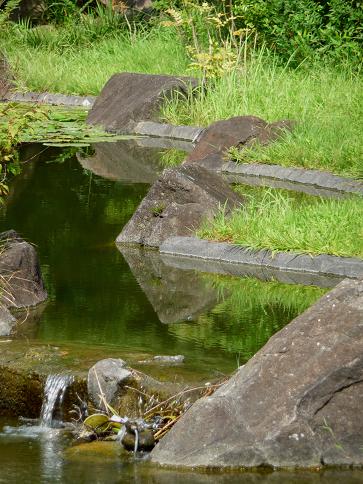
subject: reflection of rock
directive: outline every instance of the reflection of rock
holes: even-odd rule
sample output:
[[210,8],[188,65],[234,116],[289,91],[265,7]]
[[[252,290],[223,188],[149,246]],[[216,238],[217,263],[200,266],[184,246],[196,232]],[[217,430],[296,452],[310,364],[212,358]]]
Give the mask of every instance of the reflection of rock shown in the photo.
[[78,155],[78,159],[83,168],[87,169],[97,175],[107,179],[124,181],[131,183],[152,183],[157,177],[162,168],[160,165],[160,148],[146,148],[139,146],[136,140],[124,140],[126,141],[96,143],[93,146],[95,153],[92,157],[83,158]]
[[217,295],[214,289],[206,287],[206,285],[199,275],[193,270],[182,270],[164,265],[158,252],[122,246],[119,249],[123,255],[139,284],[149,300],[162,323],[173,323],[193,320],[216,304]]
[[242,199],[237,195],[221,177],[193,163],[189,163],[176,168],[165,170],[152,187],[131,218],[117,238],[116,243],[130,243],[158,247],[166,239],[173,236],[188,236],[199,228],[203,220],[211,219],[224,207],[226,215],[234,208],[242,203]]
[[36,305],[46,300],[47,295],[41,275],[39,263],[36,252],[33,246],[21,239],[15,231],[11,230],[0,234],[0,243],[1,247],[0,262],[1,290],[0,302],[2,319],[1,336],[8,335],[12,329],[12,325],[16,320],[7,312],[9,308],[18,309]]
[[193,467],[312,467],[317,468],[323,465],[363,465],[362,441],[363,421],[361,414],[363,403],[363,281],[351,281],[346,279],[269,340],[267,344],[210,397],[198,400],[161,441],[152,453],[152,460],[160,464]]

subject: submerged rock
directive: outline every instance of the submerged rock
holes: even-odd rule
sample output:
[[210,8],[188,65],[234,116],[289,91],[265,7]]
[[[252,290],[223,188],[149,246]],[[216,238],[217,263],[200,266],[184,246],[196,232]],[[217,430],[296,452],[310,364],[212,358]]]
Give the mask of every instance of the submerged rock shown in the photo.
[[11,230],[0,234],[0,245],[1,249],[0,258],[0,276],[1,286],[0,305],[1,309],[0,314],[0,335],[3,336],[10,334],[17,319],[10,313],[9,309],[18,309],[27,308],[39,304],[47,299],[47,294],[41,274],[38,258],[35,250],[33,246],[22,239],[14,230]]
[[264,145],[277,139],[286,130],[291,130],[293,126],[292,122],[288,120],[279,121],[275,123],[269,124],[260,118],[253,116],[239,116],[215,122],[205,129],[200,136],[197,144],[186,160],[186,163],[193,162],[203,166],[208,169],[217,171],[221,169],[228,151],[231,147],[246,148],[251,147],[255,142]]
[[241,467],[271,466],[276,467],[318,467],[323,464],[342,465],[363,465],[363,420],[361,416],[363,400],[363,281],[344,281],[270,339],[267,344],[224,385],[210,397],[199,399],[152,451],[152,460],[157,463],[176,466]]
[[[155,441],[153,431],[146,429],[139,432],[137,438],[137,451],[145,451],[147,452],[152,450],[155,445]],[[128,430],[123,437],[121,442],[125,449],[130,451],[134,451],[136,447],[135,445],[136,441],[136,434]]]
[[221,177],[195,164],[186,164],[177,168],[165,170],[152,187],[130,220],[116,239],[116,243],[132,243],[157,247],[165,240],[171,236],[192,234],[200,225],[203,220],[213,218],[223,206],[227,214],[233,208],[242,203],[242,199],[237,195]]
[[198,83],[196,79],[188,77],[180,77],[161,75],[155,75],[123,72],[123,73],[114,74],[105,85],[88,115],[87,122],[92,125],[101,125],[106,131],[122,133],[132,133],[134,128],[139,121],[153,120],[157,120],[160,108],[166,97],[170,97],[172,94],[177,92],[185,94],[191,87],[196,87]]

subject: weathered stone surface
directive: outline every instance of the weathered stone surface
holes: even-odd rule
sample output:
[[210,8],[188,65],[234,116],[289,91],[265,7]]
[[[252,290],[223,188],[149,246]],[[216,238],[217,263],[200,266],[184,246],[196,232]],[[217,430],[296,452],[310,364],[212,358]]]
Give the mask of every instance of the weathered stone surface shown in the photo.
[[131,219],[126,225],[116,240],[117,243],[132,243],[157,247],[167,238],[176,235],[189,235],[199,227],[203,219],[213,218],[221,207],[225,207],[226,212],[240,204],[242,200],[219,176],[195,164],[188,164],[172,169],[166,169],[151,188]]
[[41,275],[39,263],[36,252],[33,246],[26,242],[14,231],[11,230],[0,234],[0,245],[1,249],[0,260],[1,289],[0,300],[0,333],[2,336],[9,335],[17,319],[11,315],[9,308],[14,308],[19,309],[34,306],[46,300],[47,295]]
[[95,152],[93,156],[84,158],[80,155],[76,155],[82,167],[89,170],[103,178],[122,181],[130,183],[153,183],[162,169],[160,165],[160,149],[156,148],[145,148],[138,146],[136,140],[125,140],[125,141],[97,143],[93,145]]
[[202,132],[195,148],[186,159],[186,163],[195,162],[207,168],[214,170],[220,170],[224,163],[224,157],[230,147],[249,147],[257,142],[264,145],[278,138],[286,129],[292,129],[292,122],[287,120],[280,121],[275,123],[269,124],[260,118],[253,116],[240,116],[224,120],[218,121],[212,124]]
[[176,92],[186,93],[190,86],[194,87],[198,84],[195,79],[187,77],[181,77],[132,73],[120,73],[112,76],[103,88],[87,118],[88,123],[94,125],[100,125],[109,132],[128,133],[132,132],[139,121],[153,120],[157,120],[161,104],[165,98]]
[[122,391],[122,386],[132,381],[132,374],[130,370],[126,368],[126,362],[120,359],[108,358],[109,359],[100,360],[90,369],[88,374],[87,385],[89,397],[93,404],[98,408],[103,408],[102,398],[100,396],[102,392],[108,404],[114,404]]
[[216,303],[217,299],[217,291],[211,287],[207,287],[200,275],[193,270],[184,271],[167,265],[162,261],[159,253],[153,250],[147,250],[137,247],[133,247],[119,246],[118,248],[129,265],[132,272],[157,314],[160,321],[165,324],[196,320],[201,313],[202,313],[213,307]]
[[0,99],[2,99],[6,94],[13,86],[13,81],[14,79],[10,69],[10,67],[4,54],[0,51]]
[[345,280],[334,289],[269,340],[265,346],[224,385],[210,397],[198,400],[161,441],[152,453],[152,460],[161,464],[184,466],[232,467],[237,466],[311,467],[325,464],[348,465],[363,465],[363,420],[361,414],[363,398],[363,281]]

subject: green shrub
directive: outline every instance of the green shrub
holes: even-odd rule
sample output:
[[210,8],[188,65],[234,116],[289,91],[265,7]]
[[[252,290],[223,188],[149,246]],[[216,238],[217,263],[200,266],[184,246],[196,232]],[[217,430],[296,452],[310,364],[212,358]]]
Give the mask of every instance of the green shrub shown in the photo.
[[356,0],[252,0],[235,0],[234,5],[234,14],[238,17],[236,21],[239,28],[246,28],[255,30],[259,37],[260,42],[264,42],[286,60],[292,56],[299,62],[307,57],[327,55],[339,58],[348,57],[352,60],[360,61],[363,41],[363,3]]

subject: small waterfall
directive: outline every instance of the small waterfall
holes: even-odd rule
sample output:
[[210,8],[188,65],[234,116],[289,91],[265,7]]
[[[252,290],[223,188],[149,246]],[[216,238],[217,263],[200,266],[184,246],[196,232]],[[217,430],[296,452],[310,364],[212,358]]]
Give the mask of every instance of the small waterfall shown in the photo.
[[50,427],[56,414],[60,421],[62,410],[62,405],[67,388],[72,384],[74,380],[73,376],[56,374],[58,375],[48,375],[45,385],[44,394],[44,398],[41,410],[40,421],[41,426]]

